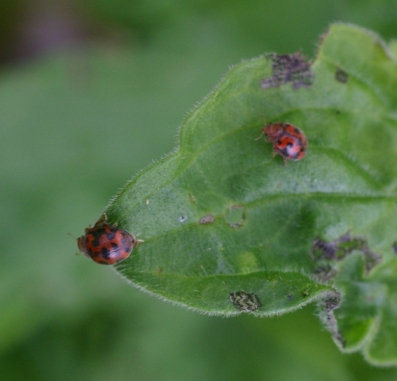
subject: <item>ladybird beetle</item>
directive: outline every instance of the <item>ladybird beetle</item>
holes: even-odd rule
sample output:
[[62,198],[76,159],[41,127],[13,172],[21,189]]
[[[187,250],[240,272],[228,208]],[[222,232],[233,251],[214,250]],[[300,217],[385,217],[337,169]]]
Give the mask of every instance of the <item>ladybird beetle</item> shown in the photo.
[[117,228],[117,223],[113,225],[106,222],[107,218],[105,213],[95,224],[94,226],[85,229],[85,235],[84,235],[77,239],[78,249],[85,255],[97,263],[102,264],[113,265],[122,261],[129,257],[131,251],[135,248],[138,243],[144,241],[136,240],[134,236],[124,230]]
[[279,153],[283,158],[285,166],[287,160],[291,160],[296,161],[301,159],[305,156],[308,146],[308,142],[306,137],[302,130],[289,123],[283,123],[279,122],[269,124],[263,128],[262,132],[259,138],[263,135],[267,135],[267,142],[273,143],[273,156]]

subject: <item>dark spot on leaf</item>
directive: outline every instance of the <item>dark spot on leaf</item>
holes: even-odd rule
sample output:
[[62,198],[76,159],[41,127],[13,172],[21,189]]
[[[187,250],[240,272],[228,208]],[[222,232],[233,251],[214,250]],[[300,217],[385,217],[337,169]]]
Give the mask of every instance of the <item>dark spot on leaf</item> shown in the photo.
[[292,294],[288,294],[287,296],[288,300],[293,300],[293,298],[294,298]]
[[225,220],[228,225],[233,228],[238,228],[242,226],[244,222],[245,216],[245,210],[243,206],[233,205],[226,210],[225,216]]
[[331,295],[330,293],[324,301],[324,307],[327,312],[332,311],[338,307],[339,307],[341,300],[341,296],[339,293],[335,292],[331,293]]
[[344,84],[347,83],[349,78],[348,74],[344,71],[342,69],[338,68],[335,73],[335,79],[339,82]]
[[395,241],[392,245],[392,249],[395,254],[397,254],[397,241]]
[[301,292],[302,297],[306,298],[306,297],[310,296],[310,287],[308,286],[309,287],[305,287]]
[[341,300],[341,295],[337,292],[330,292],[324,300],[323,307],[325,315],[325,322],[332,334],[334,339],[342,348],[346,346],[346,343],[344,339],[338,329],[337,322],[334,314],[334,310],[339,307]]
[[334,259],[336,251],[335,246],[332,242],[327,242],[316,237],[313,242],[312,245],[312,254],[315,260],[323,257],[327,259]]
[[209,215],[206,215],[200,218],[199,223],[200,224],[210,224],[214,222],[215,218],[212,214],[207,214]]
[[265,89],[268,88],[276,88],[283,84],[290,82],[293,88],[297,89],[301,87],[310,87],[312,84],[314,79],[314,75],[310,67],[310,62],[307,61],[305,56],[300,51],[292,54],[278,55],[273,53],[266,56],[272,61],[273,76],[265,79],[261,81],[261,87]]
[[366,238],[361,236],[351,236],[349,232],[334,240],[335,241],[328,242],[317,237],[313,241],[311,251],[312,256],[314,260],[338,261],[343,259],[354,251],[359,251],[363,254],[366,271],[369,271],[381,261],[381,255],[373,252],[369,249]]
[[236,291],[238,292],[233,292],[229,294],[229,297],[234,306],[241,311],[246,312],[250,312],[255,311],[261,307],[261,304],[257,295],[253,293],[251,294],[247,293],[244,291]]
[[338,271],[329,264],[327,262],[326,264],[318,266],[315,270],[313,276],[317,279],[323,281],[328,281],[334,278],[338,273]]

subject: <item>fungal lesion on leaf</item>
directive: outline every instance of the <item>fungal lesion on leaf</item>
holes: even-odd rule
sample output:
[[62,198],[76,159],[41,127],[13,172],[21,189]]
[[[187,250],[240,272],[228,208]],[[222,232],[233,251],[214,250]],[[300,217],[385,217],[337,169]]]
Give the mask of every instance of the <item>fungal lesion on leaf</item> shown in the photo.
[[226,222],[230,227],[234,228],[238,228],[242,226],[244,222],[245,218],[245,209],[243,206],[237,205],[233,205],[227,209],[224,217]]
[[342,348],[346,347],[346,342],[339,330],[336,319],[333,311],[339,307],[342,299],[339,292],[334,291],[327,294],[322,304],[323,312],[322,319],[332,334],[334,341]]
[[324,301],[324,307],[325,311],[329,312],[334,310],[339,307],[339,306],[341,302],[341,297],[340,293],[336,292],[335,292],[328,294]]
[[296,52],[292,54],[284,54],[280,55],[272,53],[265,56],[272,61],[273,76],[263,79],[260,83],[261,87],[265,89],[270,88],[276,88],[286,83],[290,82],[293,88],[297,89],[301,87],[310,87],[313,83],[314,79],[314,75],[311,69],[311,64],[301,52]]
[[199,219],[199,224],[205,225],[208,224],[212,224],[215,220],[215,219],[214,215],[210,214],[207,214]]
[[315,270],[313,276],[317,279],[323,281],[328,281],[333,279],[338,273],[337,269],[331,266],[331,265],[327,263],[325,264],[319,265]]
[[306,287],[301,290],[301,296],[304,298],[306,298],[310,296],[311,290],[309,286]]
[[343,260],[348,255],[355,251],[361,252],[363,256],[366,270],[368,272],[381,261],[381,255],[370,250],[366,238],[362,236],[352,236],[349,231],[347,233],[338,238],[333,241],[328,242],[317,237],[313,241],[311,251],[312,258],[320,264],[315,271],[315,273],[320,279],[327,280],[331,279],[337,274],[337,270],[333,268],[331,263]]
[[339,82],[344,84],[348,82],[349,78],[349,75],[343,70],[341,68],[337,68],[336,72],[335,73],[335,79]]
[[259,309],[262,305],[258,297],[255,293],[251,293],[251,294],[244,291],[238,291],[236,292],[232,292],[229,294],[229,298],[233,305],[239,310],[243,312],[253,312]]

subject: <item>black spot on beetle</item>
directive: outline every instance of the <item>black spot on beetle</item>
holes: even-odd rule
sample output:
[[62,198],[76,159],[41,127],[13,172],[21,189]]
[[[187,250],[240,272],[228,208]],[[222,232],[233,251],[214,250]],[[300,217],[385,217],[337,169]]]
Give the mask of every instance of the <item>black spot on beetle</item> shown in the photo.
[[109,241],[113,240],[114,239],[116,235],[114,231],[110,231],[106,233],[106,236]]
[[103,232],[101,231],[99,232],[95,232],[95,234],[92,234],[94,238],[91,244],[93,245],[91,246],[97,247],[101,245],[99,240],[102,235]]
[[103,257],[108,258],[110,253],[109,249],[108,249],[104,247],[101,248],[101,253]]

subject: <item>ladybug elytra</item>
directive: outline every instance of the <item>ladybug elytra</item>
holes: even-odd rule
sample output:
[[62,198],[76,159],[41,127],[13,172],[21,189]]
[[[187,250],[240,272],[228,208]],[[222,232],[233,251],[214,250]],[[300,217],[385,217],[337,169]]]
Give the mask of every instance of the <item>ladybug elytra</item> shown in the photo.
[[97,263],[102,264],[113,265],[122,261],[129,257],[131,252],[139,242],[144,242],[135,239],[135,237],[123,229],[117,228],[117,224],[112,225],[106,222],[107,218],[105,213],[95,224],[94,226],[85,229],[85,235],[84,235],[77,239],[78,249],[85,255]]
[[305,156],[308,145],[308,141],[302,130],[289,123],[284,123],[278,122],[269,124],[263,128],[262,132],[259,138],[263,135],[267,135],[267,142],[273,143],[273,155],[280,154],[284,160],[284,164],[286,164],[287,160],[291,160],[295,161],[300,160]]

